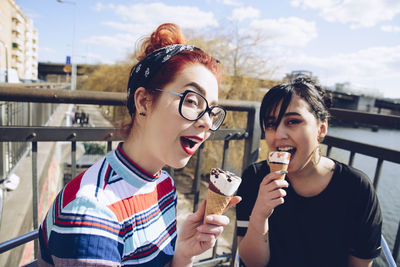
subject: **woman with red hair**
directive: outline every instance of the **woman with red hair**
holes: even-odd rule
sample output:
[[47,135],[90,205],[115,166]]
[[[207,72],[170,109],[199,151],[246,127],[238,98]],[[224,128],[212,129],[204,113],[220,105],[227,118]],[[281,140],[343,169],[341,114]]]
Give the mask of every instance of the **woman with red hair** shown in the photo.
[[[208,215],[203,225],[205,201],[198,210],[185,219],[178,234],[176,228],[176,209],[177,195],[173,180],[167,172],[161,169],[166,165],[175,168],[183,168],[198,148],[223,123],[226,113],[225,109],[217,105],[218,97],[218,83],[221,78],[221,70],[216,60],[198,48],[186,44],[178,26],[174,24],[163,24],[148,38],[144,40],[138,57],[139,61],[132,69],[129,77],[127,107],[132,118],[131,122],[126,128],[126,139],[117,148],[87,170],[79,175],[66,185],[56,198],[40,228],[40,252],[38,257],[39,265],[88,266],[189,266],[193,264],[194,257],[211,248],[230,220],[224,215]],[[240,197],[234,197],[229,206],[235,205],[240,201]]]

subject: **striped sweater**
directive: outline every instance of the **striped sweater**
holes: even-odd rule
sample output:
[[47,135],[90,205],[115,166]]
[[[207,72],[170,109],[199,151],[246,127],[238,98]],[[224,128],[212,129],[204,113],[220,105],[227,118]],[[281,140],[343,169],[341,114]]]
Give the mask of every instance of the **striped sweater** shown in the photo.
[[69,182],[58,195],[49,210],[40,228],[39,234],[40,248],[39,262],[67,266],[133,266],[137,265],[146,266],[163,266],[171,262],[173,256],[176,238],[176,204],[177,198],[175,186],[171,177],[163,170],[159,176],[153,176],[147,173],[134,163],[124,152],[120,143],[117,149],[109,153],[101,160]]

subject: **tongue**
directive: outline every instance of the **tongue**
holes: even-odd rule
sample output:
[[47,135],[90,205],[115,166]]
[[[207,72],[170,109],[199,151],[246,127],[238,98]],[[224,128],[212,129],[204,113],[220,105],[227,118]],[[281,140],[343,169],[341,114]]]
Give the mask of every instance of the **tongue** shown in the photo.
[[188,139],[183,137],[181,138],[184,145],[185,146],[191,148],[194,146],[194,143]]

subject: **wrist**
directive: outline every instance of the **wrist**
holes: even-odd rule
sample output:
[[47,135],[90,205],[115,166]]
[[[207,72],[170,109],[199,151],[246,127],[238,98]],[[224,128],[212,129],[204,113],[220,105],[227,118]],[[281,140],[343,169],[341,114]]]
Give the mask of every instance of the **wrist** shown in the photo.
[[177,241],[174,253],[172,266],[174,267],[192,266],[194,262],[195,258],[195,256],[191,255],[187,255],[187,250],[185,251],[181,245],[180,247],[178,242],[179,241]]
[[263,241],[267,242],[268,240],[268,235],[269,229],[268,218],[264,219],[259,219],[253,218],[257,216],[255,216],[251,215],[249,219],[248,231],[249,229],[255,235],[259,238],[263,239]]

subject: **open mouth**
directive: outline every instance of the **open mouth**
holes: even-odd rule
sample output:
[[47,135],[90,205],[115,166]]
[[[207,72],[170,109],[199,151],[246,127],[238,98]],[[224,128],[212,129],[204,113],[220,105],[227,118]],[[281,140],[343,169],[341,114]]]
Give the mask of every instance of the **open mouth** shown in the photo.
[[296,147],[288,146],[284,146],[286,147],[279,147],[278,146],[277,151],[288,152],[291,154],[291,159],[293,159],[294,155],[296,152]]
[[198,145],[203,139],[197,136],[183,136],[179,138],[181,139],[180,140],[182,147],[187,154],[192,155],[194,154],[197,149]]

